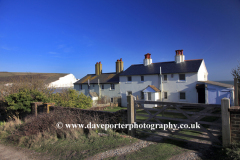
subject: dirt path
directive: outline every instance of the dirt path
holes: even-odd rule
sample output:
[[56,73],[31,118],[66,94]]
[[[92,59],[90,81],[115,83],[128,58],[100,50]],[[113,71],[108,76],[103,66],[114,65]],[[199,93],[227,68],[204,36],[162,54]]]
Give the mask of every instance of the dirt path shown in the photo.
[[38,153],[34,151],[27,149],[19,147],[12,146],[8,145],[5,145],[0,143],[0,160],[40,160],[44,159],[45,160],[49,160],[53,158],[47,155],[43,153]]
[[103,152],[93,156],[93,157],[86,158],[85,160],[102,160],[106,158],[117,156],[122,156],[120,155],[126,154],[137,151],[148,146],[152,144],[155,144],[155,142],[152,142],[140,140],[139,141],[130,145],[126,146],[111,150],[109,150],[105,152]]
[[[6,145],[2,144],[0,140],[0,160],[40,160],[44,159],[45,160],[49,160],[56,159],[56,157],[51,156],[47,155],[44,153],[39,153],[29,149],[14,146]],[[161,143],[162,139],[161,137],[157,136],[151,136],[144,140],[140,140],[137,142],[130,145],[111,150],[105,151],[107,152],[100,153],[92,157],[87,158],[87,160],[100,160],[111,157],[124,155],[129,153],[134,152],[140,149],[148,146],[152,144]],[[192,140],[195,142],[200,142],[197,145],[191,142],[187,143],[186,149],[190,151],[188,151],[183,153],[172,157],[168,160],[198,160],[205,159],[207,155],[211,154],[210,155],[215,153],[212,150],[211,145],[205,142],[206,143],[200,143],[203,141],[199,140]],[[211,125],[210,130],[219,130],[220,128]],[[219,123],[220,120],[215,121]],[[201,135],[205,137],[207,135]]]

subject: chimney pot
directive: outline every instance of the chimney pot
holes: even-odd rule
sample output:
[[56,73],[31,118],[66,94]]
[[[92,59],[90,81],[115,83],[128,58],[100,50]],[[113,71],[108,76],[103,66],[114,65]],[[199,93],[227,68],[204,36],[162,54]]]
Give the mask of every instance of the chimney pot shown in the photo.
[[180,63],[185,61],[185,56],[183,54],[183,50],[175,50],[176,53],[175,60],[176,63]]
[[120,61],[122,61],[122,58],[120,58]]
[[98,63],[101,64],[101,61]]

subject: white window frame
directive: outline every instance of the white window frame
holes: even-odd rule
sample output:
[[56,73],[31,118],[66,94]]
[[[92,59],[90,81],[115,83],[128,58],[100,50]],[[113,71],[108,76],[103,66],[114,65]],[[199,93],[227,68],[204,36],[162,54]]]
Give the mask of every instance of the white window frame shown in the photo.
[[[140,76],[141,82],[144,82],[144,76],[142,76]],[[142,78],[142,77],[143,77],[143,81]]]
[[[164,92],[164,99],[167,99],[168,99],[168,93],[166,92]],[[165,98],[165,94],[166,94],[166,98]]]
[[131,92],[131,96],[132,94],[133,96],[132,91],[127,91],[126,95],[129,96],[129,92]]
[[[186,81],[186,74],[179,74],[179,81],[184,82]],[[180,75],[184,75],[184,80],[180,80]]]
[[[185,101],[186,100],[186,96],[186,92],[181,91],[180,93],[179,91],[179,98],[180,100]],[[181,99],[181,93],[184,93],[185,95],[184,94],[185,98],[185,99]]]
[[[110,90],[115,90],[115,84],[113,82],[110,87]],[[112,87],[113,84],[114,87]]]
[[[167,82],[168,78],[167,74],[164,74],[163,77],[163,81],[166,82]],[[166,76],[166,81],[165,79]]]
[[[127,82],[133,82],[132,81],[132,76],[127,76]],[[129,77],[131,80],[129,81]]]
[[[148,93],[148,99],[149,101],[152,100],[152,95],[151,95],[152,93],[151,92],[147,92]],[[150,96],[149,95],[150,95]],[[150,98],[149,98],[150,97]]]
[[141,91],[141,99],[144,100],[144,92]]

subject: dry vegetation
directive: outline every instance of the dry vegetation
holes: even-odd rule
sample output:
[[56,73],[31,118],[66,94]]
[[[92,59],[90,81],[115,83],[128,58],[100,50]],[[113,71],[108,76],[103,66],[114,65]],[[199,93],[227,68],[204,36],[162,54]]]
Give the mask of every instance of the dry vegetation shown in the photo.
[[[136,141],[133,139],[129,140],[118,135],[119,134],[111,130],[97,129],[90,129],[86,128],[82,129],[79,128],[71,129],[64,127],[61,130],[56,127],[57,122],[61,122],[64,124],[84,124],[85,126],[90,122],[93,124],[100,124],[107,123],[101,120],[96,116],[90,116],[68,110],[63,109],[59,109],[48,113],[50,114],[45,113],[41,114],[37,117],[31,116],[27,117],[24,122],[21,121],[17,118],[11,121],[5,123],[0,126],[0,137],[5,143],[9,143],[45,152],[47,151],[61,159],[68,159],[76,156],[76,159],[83,159],[87,157],[91,156],[97,153],[129,144]],[[103,137],[99,133],[105,133]],[[74,155],[71,154],[74,152]]]
[[27,89],[36,89],[40,91],[42,91],[46,93],[52,93],[54,92],[54,88],[47,88],[47,84],[40,75],[36,74],[28,73],[30,74],[23,75],[19,75],[11,76],[1,77],[0,86],[1,91],[0,96],[0,100],[4,100],[6,96],[10,95],[11,94],[18,93],[20,89],[24,88]]

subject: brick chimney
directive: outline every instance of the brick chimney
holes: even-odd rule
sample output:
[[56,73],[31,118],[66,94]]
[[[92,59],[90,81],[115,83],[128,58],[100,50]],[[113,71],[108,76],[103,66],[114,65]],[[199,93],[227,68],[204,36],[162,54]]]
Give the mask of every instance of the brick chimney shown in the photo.
[[178,50],[174,51],[176,52],[175,58],[175,62],[178,63],[184,62],[185,60],[185,56],[183,54],[183,50]]
[[146,53],[148,54],[145,54],[145,58],[143,62],[144,66],[146,66],[152,64],[151,54],[150,53]]
[[119,73],[123,71],[123,62],[121,57],[119,61],[118,59],[116,62],[116,73]]
[[101,62],[97,62],[95,65],[95,74],[98,75],[102,74],[102,66]]

